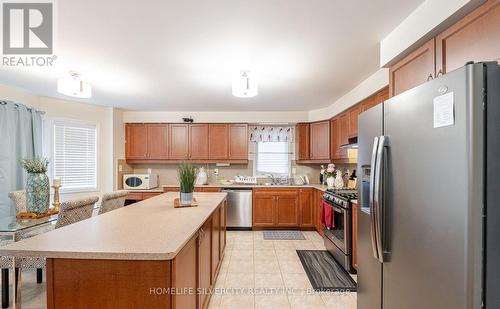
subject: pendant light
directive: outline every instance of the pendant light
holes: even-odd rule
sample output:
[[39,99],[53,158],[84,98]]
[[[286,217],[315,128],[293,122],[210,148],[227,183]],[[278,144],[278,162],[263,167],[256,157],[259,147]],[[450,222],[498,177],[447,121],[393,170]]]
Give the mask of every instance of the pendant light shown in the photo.
[[92,96],[92,92],[91,85],[88,83],[83,81],[80,73],[71,70],[67,76],[59,79],[58,81],[57,88],[58,92],[64,95],[80,98],[89,98]]

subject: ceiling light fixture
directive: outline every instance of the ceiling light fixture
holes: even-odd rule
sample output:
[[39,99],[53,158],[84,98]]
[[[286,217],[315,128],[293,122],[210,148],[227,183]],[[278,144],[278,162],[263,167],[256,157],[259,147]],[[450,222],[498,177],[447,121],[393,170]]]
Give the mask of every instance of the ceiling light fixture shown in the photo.
[[80,98],[90,98],[92,95],[92,89],[90,84],[82,80],[80,73],[74,71],[70,71],[69,76],[58,79],[57,88],[58,92],[64,95]]
[[258,95],[258,84],[256,78],[252,75],[250,71],[244,70],[239,72],[239,73],[234,79],[232,85],[232,92],[233,96],[242,98],[246,98],[253,97]]

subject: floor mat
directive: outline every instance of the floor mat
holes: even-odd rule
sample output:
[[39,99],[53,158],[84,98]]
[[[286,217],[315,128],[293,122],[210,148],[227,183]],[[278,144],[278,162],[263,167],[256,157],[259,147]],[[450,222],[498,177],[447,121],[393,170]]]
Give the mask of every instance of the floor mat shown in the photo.
[[328,251],[320,250],[297,250],[297,253],[310,281],[315,291],[347,291],[354,292],[358,289],[356,283],[349,274],[331,255]]
[[272,230],[270,231],[263,231],[263,234],[264,240],[304,240],[306,239],[302,232],[301,231],[289,230]]

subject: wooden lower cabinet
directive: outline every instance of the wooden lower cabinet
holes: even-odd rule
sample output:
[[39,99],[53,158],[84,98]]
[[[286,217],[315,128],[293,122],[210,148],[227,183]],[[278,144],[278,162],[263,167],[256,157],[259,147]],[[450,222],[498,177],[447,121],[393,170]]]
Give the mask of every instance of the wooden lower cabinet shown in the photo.
[[[199,237],[193,237],[185,246],[177,256],[172,263],[172,273],[173,275],[172,280],[173,284],[172,287],[176,289],[191,288],[197,288],[198,270],[196,266],[198,263],[198,245]],[[195,293],[179,293],[172,296],[172,308],[196,308],[198,301],[198,295]]]
[[127,196],[125,200],[139,201],[151,198],[156,196],[162,194],[162,192],[134,192],[130,191]]
[[323,226],[321,222],[320,215],[321,217],[321,212],[323,197],[324,192],[316,189],[315,194],[314,200],[315,220],[314,218],[316,230],[322,237],[324,235],[323,230]]
[[225,201],[221,207],[220,211],[221,215],[221,223],[220,244],[220,257],[222,261],[222,257],[223,258],[226,245],[226,240],[227,220],[227,201]]
[[220,246],[221,222],[220,207],[212,216],[212,231],[211,235],[212,247],[212,260],[211,279],[211,283],[213,284],[215,283],[216,275],[218,270],[219,262],[221,257]]
[[207,220],[201,229],[198,238],[198,287],[200,292],[198,296],[199,302],[199,308],[203,308],[208,304],[209,294],[204,292],[210,288],[212,280],[212,273],[211,271],[212,265],[211,238],[211,230],[212,224],[211,220]]
[[275,193],[275,220],[274,224],[278,227],[299,227],[299,211],[298,194],[297,190],[292,190],[290,191],[286,191]]
[[358,231],[358,205],[354,203],[352,205],[352,259],[353,267],[357,270],[358,268],[357,261]]
[[[221,188],[217,187],[195,187],[194,190],[194,192],[220,192],[221,190]],[[179,192],[179,187],[164,187],[163,190],[163,192]]]
[[314,189],[310,188],[305,189],[299,189],[299,197],[300,219],[300,227],[302,228],[315,227],[314,216]]
[[253,190],[253,227],[275,227],[275,196],[270,192],[257,190]]

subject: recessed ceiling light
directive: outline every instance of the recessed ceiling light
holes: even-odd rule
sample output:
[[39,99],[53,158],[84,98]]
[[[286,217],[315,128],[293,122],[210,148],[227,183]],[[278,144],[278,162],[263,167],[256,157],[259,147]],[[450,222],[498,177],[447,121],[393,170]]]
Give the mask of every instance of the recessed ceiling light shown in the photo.
[[82,98],[89,98],[92,96],[92,92],[91,85],[88,83],[83,81],[80,73],[74,71],[70,71],[68,76],[58,79],[57,89],[59,93],[69,96],[73,97]]
[[234,79],[232,85],[232,93],[235,97],[246,98],[253,97],[258,95],[258,84],[256,79],[249,70],[244,70],[239,72],[239,73]]

